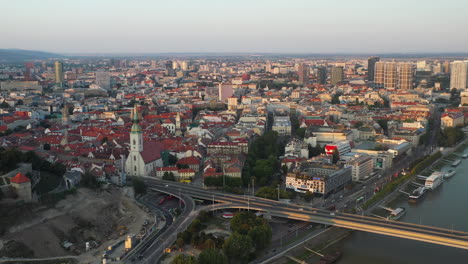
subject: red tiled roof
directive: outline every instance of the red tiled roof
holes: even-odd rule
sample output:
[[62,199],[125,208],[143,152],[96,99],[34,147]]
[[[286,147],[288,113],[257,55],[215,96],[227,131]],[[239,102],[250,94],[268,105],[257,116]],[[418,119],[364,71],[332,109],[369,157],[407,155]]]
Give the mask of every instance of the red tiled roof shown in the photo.
[[30,179],[26,176],[21,173],[18,173],[17,175],[10,179],[10,183],[11,182],[19,184],[23,183],[30,182]]

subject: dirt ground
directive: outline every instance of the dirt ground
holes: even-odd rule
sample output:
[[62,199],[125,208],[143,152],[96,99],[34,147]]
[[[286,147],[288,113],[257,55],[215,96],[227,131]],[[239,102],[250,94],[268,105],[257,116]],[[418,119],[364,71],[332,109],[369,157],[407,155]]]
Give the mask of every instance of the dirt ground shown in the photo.
[[[39,258],[46,257],[80,255],[80,263],[93,262],[100,257],[106,247],[125,238],[126,234],[132,233],[138,234],[145,220],[153,219],[131,198],[133,195],[132,190],[128,188],[124,189],[113,187],[106,190],[95,191],[83,188],[78,189],[77,194],[68,196],[65,200],[60,201],[55,208],[43,208],[35,212],[30,219],[23,219],[22,223],[12,226],[0,240],[6,241],[10,240],[21,241],[34,251],[34,256]],[[85,253],[85,242],[96,241],[97,247]],[[74,244],[68,252],[61,245],[65,240]]]

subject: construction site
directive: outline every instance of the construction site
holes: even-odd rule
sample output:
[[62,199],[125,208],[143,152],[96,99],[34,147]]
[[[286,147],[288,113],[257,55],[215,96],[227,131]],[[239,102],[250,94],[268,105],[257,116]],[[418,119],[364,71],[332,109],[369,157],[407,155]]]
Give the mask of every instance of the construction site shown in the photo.
[[21,257],[36,258],[49,258],[65,256],[69,256],[81,263],[95,263],[101,259],[103,254],[109,246],[118,243],[126,238],[130,234],[139,234],[144,232],[144,227],[154,222],[154,216],[150,214],[148,210],[134,201],[132,188],[118,188],[110,186],[106,189],[97,191],[84,188],[79,188],[76,193],[59,202],[52,208],[41,206],[33,206],[19,218],[14,221],[0,238],[0,257],[17,258]]

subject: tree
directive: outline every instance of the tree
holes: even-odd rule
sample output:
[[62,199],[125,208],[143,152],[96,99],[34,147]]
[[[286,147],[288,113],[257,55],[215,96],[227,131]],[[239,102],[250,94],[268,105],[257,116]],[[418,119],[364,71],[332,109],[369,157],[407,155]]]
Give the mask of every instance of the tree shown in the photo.
[[173,165],[172,166],[176,164],[178,160],[176,156],[170,154],[169,153],[168,160],[169,165]]
[[380,119],[382,120],[377,120],[377,122],[382,129],[383,129],[386,134],[389,132],[387,132],[388,130],[388,120]]
[[24,105],[24,103],[22,99],[19,99],[16,103],[17,107],[19,105]]
[[185,242],[183,238],[182,237],[178,237],[177,241],[176,239],[176,244],[178,248],[183,248],[183,247],[185,244]]
[[172,260],[171,264],[195,264],[197,263],[195,258],[193,256],[189,256],[184,254],[179,254]]
[[306,128],[298,128],[296,131],[296,135],[302,139],[304,139],[306,130]]
[[355,128],[359,128],[363,126],[363,122],[361,121],[357,121],[359,122],[356,122],[354,126]]
[[95,189],[99,188],[100,184],[94,175],[93,175],[89,173],[85,173],[82,177],[80,183],[82,186],[91,189]]
[[[278,198],[278,189],[273,187],[264,186],[259,189],[255,195],[255,196],[273,200],[277,200]],[[280,194],[280,199],[289,199],[289,193],[283,190],[279,190]]]
[[4,194],[1,188],[0,189],[0,200],[2,200],[4,196]]
[[309,158],[316,157],[314,156],[319,156],[320,154],[324,154],[325,152],[324,148],[321,148],[320,145],[317,144],[315,147],[313,147],[310,145],[308,145],[309,154]]
[[173,173],[171,172],[164,172],[164,174],[162,178],[163,180],[172,181],[176,181],[176,179]]
[[0,104],[0,108],[8,108],[11,106],[5,101],[4,101]]
[[50,144],[46,143],[43,145],[43,149],[46,150],[50,150],[51,148]]
[[331,104],[340,104],[340,102],[339,97],[343,94],[339,92],[335,94],[334,94],[331,101]]
[[311,201],[313,197],[313,193],[309,191],[307,191],[303,196],[306,202],[310,202]]
[[221,251],[216,249],[210,248],[201,252],[198,257],[198,263],[209,264],[225,264],[229,263],[228,260],[225,255],[223,255]]
[[264,249],[270,244],[272,236],[272,230],[270,226],[270,225],[264,223],[264,224],[257,226],[253,227],[249,232],[248,235],[252,240],[256,250],[259,251]]
[[332,161],[334,165],[335,164],[339,161],[340,157],[338,152],[335,148],[333,151],[332,157]]
[[103,137],[101,141],[101,144],[103,144],[108,141],[108,137]]
[[281,169],[282,169],[283,174],[286,175],[288,171],[288,167],[285,165],[283,165]]
[[146,184],[141,180],[139,179],[134,178],[133,181],[133,188],[136,195],[142,195],[146,194],[147,188]]
[[223,250],[225,254],[232,262],[245,263],[249,260],[248,258],[253,247],[252,239],[246,235],[242,235],[238,233],[234,233],[225,241],[224,245]]

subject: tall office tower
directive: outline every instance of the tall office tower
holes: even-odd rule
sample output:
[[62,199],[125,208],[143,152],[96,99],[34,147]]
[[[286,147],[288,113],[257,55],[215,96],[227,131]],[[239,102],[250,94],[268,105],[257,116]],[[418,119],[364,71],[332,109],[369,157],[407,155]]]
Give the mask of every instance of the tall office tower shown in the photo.
[[450,74],[450,64],[448,60],[447,59],[444,63],[444,72],[448,74],[449,72]]
[[218,87],[218,99],[222,102],[227,102],[228,98],[232,96],[234,93],[233,85],[230,83],[220,83]]
[[24,73],[25,79],[30,80],[32,75],[32,73],[34,69],[34,63],[32,62],[26,62],[25,65],[25,75]]
[[401,89],[412,89],[413,87],[414,66],[414,63],[402,62],[398,64],[398,87]]
[[427,64],[425,60],[423,61],[418,61],[417,64],[417,70],[420,71],[425,71],[427,66]]
[[44,60],[41,64],[41,66],[42,70],[46,70],[47,68],[47,64]]
[[380,61],[375,63],[374,78],[374,84],[375,84],[379,87],[383,87],[384,83],[385,67],[386,63],[384,62],[380,62]]
[[151,60],[151,69],[154,69],[152,70],[157,69],[157,61],[155,60]]
[[396,89],[397,87],[397,63],[395,62],[387,62],[385,63],[384,74],[384,88],[389,89]]
[[343,71],[343,67],[339,66],[340,67],[333,66],[331,70],[331,84],[335,85],[338,83],[343,82],[344,76]]
[[173,68],[173,62],[171,61],[166,61],[165,63],[165,67],[166,75],[169,76],[173,76],[175,72]]
[[127,61],[128,60],[124,59],[122,60],[121,60],[119,64],[121,64],[118,66],[125,68],[127,67]]
[[268,72],[272,72],[272,66],[270,61],[268,61],[266,62],[265,71]]
[[56,84],[60,84],[60,86],[62,86],[64,78],[63,73],[63,64],[59,61],[55,61],[54,63],[55,81]]
[[327,72],[326,67],[322,66],[320,66],[317,70],[317,77],[319,84],[325,84],[326,82],[327,76]]
[[181,64],[181,68],[183,71],[187,71],[189,67],[189,65],[187,61],[182,61]]
[[298,66],[298,70],[299,82],[303,84],[303,85],[307,85],[309,80],[309,71],[308,66],[303,63],[300,63]]
[[370,57],[368,60],[368,81],[374,81],[375,71],[375,66],[376,62],[380,61],[380,57],[374,56],[375,57]]
[[96,85],[97,85],[102,88],[107,90],[111,88],[111,81],[109,72],[101,71],[97,71],[96,74]]
[[464,60],[466,61],[455,61],[450,64],[451,73],[450,82],[450,89],[466,89],[468,86],[468,60]]

